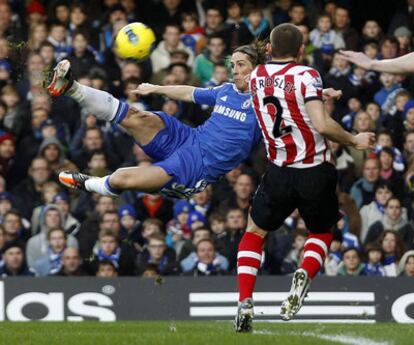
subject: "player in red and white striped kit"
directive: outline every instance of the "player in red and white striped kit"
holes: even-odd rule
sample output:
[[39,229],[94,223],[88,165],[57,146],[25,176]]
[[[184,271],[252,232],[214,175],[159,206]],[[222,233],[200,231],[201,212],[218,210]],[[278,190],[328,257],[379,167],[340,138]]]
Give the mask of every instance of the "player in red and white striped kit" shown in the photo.
[[297,207],[310,233],[304,247],[304,258],[299,269],[294,273],[291,289],[287,300],[282,304],[281,315],[284,320],[289,320],[299,311],[308,290],[310,282],[320,270],[327,254],[333,237],[332,230],[339,218],[338,202],[336,194],[337,175],[334,165],[330,163],[331,155],[327,139],[363,150],[374,146],[375,140],[374,133],[361,133],[354,136],[347,132],[325,113],[322,101],[322,81],[319,74],[316,70],[297,63],[304,50],[301,32],[293,24],[281,24],[271,31],[269,49],[273,60],[257,67],[250,76],[250,86],[255,112],[260,125],[266,146],[269,163],[260,185],[254,197],[247,230],[239,245],[238,267],[239,304],[235,324],[236,332],[246,332],[252,330],[253,306],[252,296],[257,272],[260,267],[263,244],[267,232],[278,229]]

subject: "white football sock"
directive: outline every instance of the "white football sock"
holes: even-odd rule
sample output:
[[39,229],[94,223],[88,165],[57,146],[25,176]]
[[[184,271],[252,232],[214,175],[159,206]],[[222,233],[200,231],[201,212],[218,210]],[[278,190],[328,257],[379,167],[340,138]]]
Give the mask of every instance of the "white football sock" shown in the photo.
[[65,94],[70,97],[76,100],[80,105],[88,110],[92,114],[101,120],[112,121],[115,117],[117,113],[120,101],[107,92],[86,86],[74,81],[72,86]]
[[91,178],[86,181],[85,182],[85,186],[86,190],[91,192],[95,192],[102,195],[114,197],[119,196],[120,192],[112,188],[109,184],[109,179],[110,175],[109,175],[99,178]]

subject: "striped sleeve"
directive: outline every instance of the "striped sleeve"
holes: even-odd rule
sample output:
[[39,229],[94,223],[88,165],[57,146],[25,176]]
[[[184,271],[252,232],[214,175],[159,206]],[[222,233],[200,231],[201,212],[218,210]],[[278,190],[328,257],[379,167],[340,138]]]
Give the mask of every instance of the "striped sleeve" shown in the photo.
[[322,80],[318,72],[313,69],[308,69],[302,76],[302,91],[305,103],[309,101],[316,100],[322,100],[322,95],[323,85]]

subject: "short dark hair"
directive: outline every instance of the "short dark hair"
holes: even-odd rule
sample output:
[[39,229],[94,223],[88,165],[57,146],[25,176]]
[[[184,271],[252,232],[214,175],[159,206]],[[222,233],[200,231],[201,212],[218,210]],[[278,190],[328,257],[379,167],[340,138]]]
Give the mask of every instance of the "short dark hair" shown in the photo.
[[270,37],[270,41],[272,48],[272,57],[279,58],[296,57],[298,54],[303,42],[303,37],[301,33],[295,25],[289,23],[285,23],[277,26],[271,31]]
[[67,234],[64,229],[63,229],[59,227],[58,228],[54,228],[50,230],[47,234],[47,238],[49,242],[50,241],[51,235],[54,232],[58,231],[63,233],[65,241],[66,239],[67,241]]
[[396,45],[397,49],[399,46],[399,42],[396,37],[388,35],[388,36],[383,37],[379,44],[381,48],[385,42],[388,42],[394,45]]
[[89,42],[90,41],[90,37],[88,33],[84,30],[80,29],[76,29],[72,34],[72,38],[73,40],[76,36],[80,35],[83,36],[85,40]]
[[387,208],[389,204],[391,200],[392,201],[398,200],[397,201],[399,202],[400,206],[401,207],[402,207],[402,203],[400,199],[398,197],[394,196],[393,196],[389,198],[385,205]]

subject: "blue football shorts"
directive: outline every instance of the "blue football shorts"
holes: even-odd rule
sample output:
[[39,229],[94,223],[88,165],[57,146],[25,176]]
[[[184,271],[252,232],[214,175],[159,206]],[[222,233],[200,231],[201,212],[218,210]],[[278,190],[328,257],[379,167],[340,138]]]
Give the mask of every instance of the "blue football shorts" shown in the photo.
[[205,179],[205,170],[198,140],[195,129],[184,124],[174,117],[170,116],[163,112],[153,112],[163,120],[165,127],[157,133],[150,143],[141,146],[145,153],[155,161],[154,165],[162,168],[173,178],[162,188],[160,192],[165,195],[178,198],[188,198],[193,194],[203,191],[209,183]]

